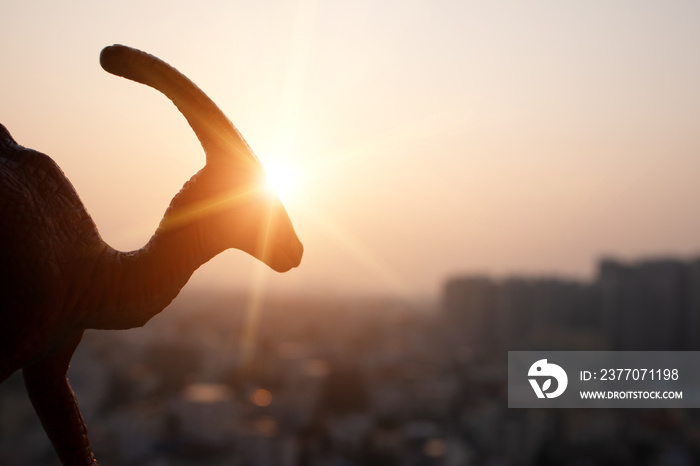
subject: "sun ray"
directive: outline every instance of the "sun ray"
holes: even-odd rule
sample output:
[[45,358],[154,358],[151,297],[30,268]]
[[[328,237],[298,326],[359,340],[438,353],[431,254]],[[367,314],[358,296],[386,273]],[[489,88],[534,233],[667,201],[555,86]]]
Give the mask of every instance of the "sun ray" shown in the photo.
[[310,54],[318,7],[318,0],[299,0],[290,47],[284,84],[279,108],[277,137],[279,141],[285,146],[289,144],[295,129],[293,123],[297,120],[296,116],[300,107],[301,98],[308,67]]
[[[278,147],[292,147],[292,140],[294,116],[298,109],[307,68],[317,7],[317,0],[299,0],[297,16],[292,39],[287,69],[278,118],[278,126],[276,138]],[[260,317],[267,281],[267,268],[260,262],[255,268],[255,274],[250,297],[245,309],[245,321],[239,344],[240,360],[239,368],[244,369],[254,358],[255,349]],[[267,227],[261,235],[259,243],[263,249],[260,257],[265,257],[267,252],[269,233],[273,228],[271,210]],[[278,197],[287,197],[284,192],[277,192]],[[268,172],[268,177],[277,175]]]
[[[180,226],[186,223],[192,222],[204,216],[212,214],[219,210],[224,210],[231,207],[235,203],[242,202],[248,197],[258,193],[265,187],[258,187],[244,192],[233,194],[227,194],[194,204],[167,218],[161,226],[168,228],[172,228]],[[139,237],[143,234],[152,234],[152,220],[132,224],[122,229],[119,236],[123,240],[128,240]]]
[[342,249],[349,253],[358,263],[364,267],[379,279],[383,281],[393,295],[400,297],[406,297],[412,295],[412,288],[406,280],[397,272],[383,259],[360,240],[354,236],[331,218],[327,213],[323,213],[320,209],[307,206],[303,210],[304,214],[318,226],[322,228],[331,236]]
[[[437,127],[444,131],[444,118],[439,121],[421,121],[399,128],[371,141],[342,148],[331,154],[326,154],[322,163],[317,160],[313,164],[297,168],[294,179],[285,178],[285,169],[267,157],[266,173],[272,189],[284,202],[289,202],[294,193],[294,181],[301,186],[319,179],[327,179],[330,173],[341,170],[349,164],[360,164],[379,154],[392,153],[392,149],[404,147],[412,140],[426,138],[437,131]],[[317,0],[300,0],[291,44],[287,71],[279,111],[276,139],[278,148],[285,148],[287,153],[293,145],[294,124],[299,107],[308,65],[311,42],[318,5]],[[324,230],[335,242],[375,276],[382,280],[394,294],[405,297],[411,294],[411,287],[392,267],[365,244],[343,228],[328,215],[308,205],[306,199],[300,203],[301,212],[313,222]],[[253,361],[260,318],[267,282],[267,271],[263,264],[258,264],[245,313],[245,321],[239,347],[241,368]],[[259,243],[263,248],[261,258],[267,254],[269,233],[275,227],[270,223],[263,231]]]
[[297,185],[301,186],[312,185],[318,181],[329,180],[335,173],[343,173],[352,167],[376,163],[377,161],[400,157],[403,152],[425,141],[435,139],[436,135],[444,135],[446,131],[459,128],[459,119],[452,115],[440,113],[427,116],[410,122],[406,124],[396,126],[374,137],[343,146],[314,157],[305,163],[298,166],[296,171]]
[[201,202],[195,203],[180,211],[177,215],[170,216],[163,226],[169,228],[177,227],[183,224],[192,222],[197,219],[231,207],[235,204],[244,201],[248,197],[259,193],[265,187],[259,186],[237,194],[227,193]]
[[239,337],[238,354],[238,362],[237,366],[239,370],[244,371],[249,368],[254,359],[262,309],[265,298],[265,291],[267,287],[268,275],[266,266],[260,262],[255,265],[253,273],[254,273],[253,282],[245,308],[243,326]]
[[[239,350],[240,358],[238,367],[245,371],[253,361],[255,354],[255,350],[261,313],[268,279],[267,266],[261,261],[256,264],[254,272],[254,279],[251,290],[251,294],[245,310],[245,319],[240,338]],[[272,205],[270,205],[266,221],[266,225],[261,230],[259,238],[257,243],[261,249],[259,258],[266,260],[269,249],[269,241],[271,233],[274,233],[274,210]]]

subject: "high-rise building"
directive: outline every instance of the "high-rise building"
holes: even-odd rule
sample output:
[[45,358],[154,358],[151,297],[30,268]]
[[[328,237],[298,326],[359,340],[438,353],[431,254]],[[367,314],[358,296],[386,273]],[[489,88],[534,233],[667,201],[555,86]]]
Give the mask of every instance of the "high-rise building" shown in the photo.
[[601,261],[598,282],[601,290],[605,331],[613,350],[651,351],[700,350],[700,263],[671,260],[650,260],[632,264],[626,264],[613,260],[608,259]]
[[542,279],[511,278],[497,282],[484,277],[465,277],[451,280],[446,285],[443,300],[444,319],[447,333],[453,341],[459,341],[461,345],[466,347],[478,358],[503,355],[505,351],[544,349],[556,350],[577,349],[587,345],[592,349],[600,349],[597,343],[601,338],[584,340],[578,337],[584,333],[601,335],[600,302],[598,288],[588,284],[552,278]]

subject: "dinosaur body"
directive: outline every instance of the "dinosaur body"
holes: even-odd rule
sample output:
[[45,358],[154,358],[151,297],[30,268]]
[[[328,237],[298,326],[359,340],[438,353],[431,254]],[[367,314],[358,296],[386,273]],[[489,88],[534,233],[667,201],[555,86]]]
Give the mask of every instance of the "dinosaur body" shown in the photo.
[[69,360],[82,335],[81,316],[69,303],[76,298],[72,289],[85,275],[105,245],[72,186],[55,163],[47,155],[19,146],[4,128],[0,127],[0,210],[3,219],[0,234],[0,382],[19,369],[23,367],[27,390],[44,427],[65,464],[91,464],[93,459],[82,418],[66,376]]
[[227,248],[238,248],[256,257],[280,272],[299,265],[303,249],[279,200],[261,188],[264,178],[263,169],[235,128],[208,97],[180,73],[155,57],[121,45],[105,48],[100,61],[107,71],[153,86],[168,96],[186,117],[206,151],[207,163],[175,196],[155,234],[143,248],[130,252],[116,251],[104,242],[71,183],[48,156],[17,144],[4,126],[0,125],[0,382],[22,368],[26,389],[43,426],[64,465],[96,464],[76,399],[66,377],[67,366],[86,328],[123,329],[141,326],[168,305],[199,266]]
[[0,209],[2,213],[2,226],[0,230],[0,310],[0,345],[2,357],[0,361],[0,381],[15,371],[65,339],[65,334],[79,326],[80,316],[70,310],[71,284],[83,279],[88,266],[105,246],[99,235],[96,227],[72,186],[60,169],[47,155],[19,146],[2,126],[0,130]]

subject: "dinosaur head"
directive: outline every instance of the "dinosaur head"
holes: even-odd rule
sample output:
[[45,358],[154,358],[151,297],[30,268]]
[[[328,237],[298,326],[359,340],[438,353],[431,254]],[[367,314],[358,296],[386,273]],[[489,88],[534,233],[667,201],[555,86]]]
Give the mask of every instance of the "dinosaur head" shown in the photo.
[[171,234],[184,244],[193,244],[206,256],[212,256],[226,249],[233,248],[239,249],[257,258],[278,272],[284,272],[299,265],[303,252],[303,247],[279,198],[266,188],[265,172],[255,167],[246,168],[228,162],[211,162],[191,178],[173,200],[160,225],[157,234]]
[[[299,265],[303,254],[303,245],[297,236],[291,221],[280,199],[269,188],[264,173],[241,174],[239,169],[222,164],[205,167],[203,175],[209,177],[212,186],[224,188],[222,208],[218,213],[216,208],[207,220],[212,243],[216,247],[218,242],[220,249],[236,248],[248,253],[266,264],[277,272],[284,272]],[[220,197],[218,191],[214,197]],[[235,187],[231,188],[232,180]]]
[[144,52],[120,45],[103,48],[100,58],[101,65],[106,71],[153,87],[169,97],[185,117],[197,136],[206,154],[206,166],[189,180],[178,195],[174,198],[159,227],[159,234],[174,234],[189,243],[193,242],[212,255],[229,248],[241,249],[262,261],[276,271],[283,272],[299,265],[303,252],[303,247],[279,198],[267,189],[264,168],[238,131],[211,99],[184,75],[163,61]]

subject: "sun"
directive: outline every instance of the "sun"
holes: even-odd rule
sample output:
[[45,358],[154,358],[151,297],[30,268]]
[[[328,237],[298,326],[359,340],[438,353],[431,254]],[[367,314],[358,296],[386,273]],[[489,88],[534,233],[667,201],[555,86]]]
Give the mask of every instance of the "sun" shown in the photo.
[[295,196],[297,189],[297,177],[293,168],[289,165],[278,161],[268,162],[264,164],[266,176],[266,188],[275,194],[284,201],[288,201]]

